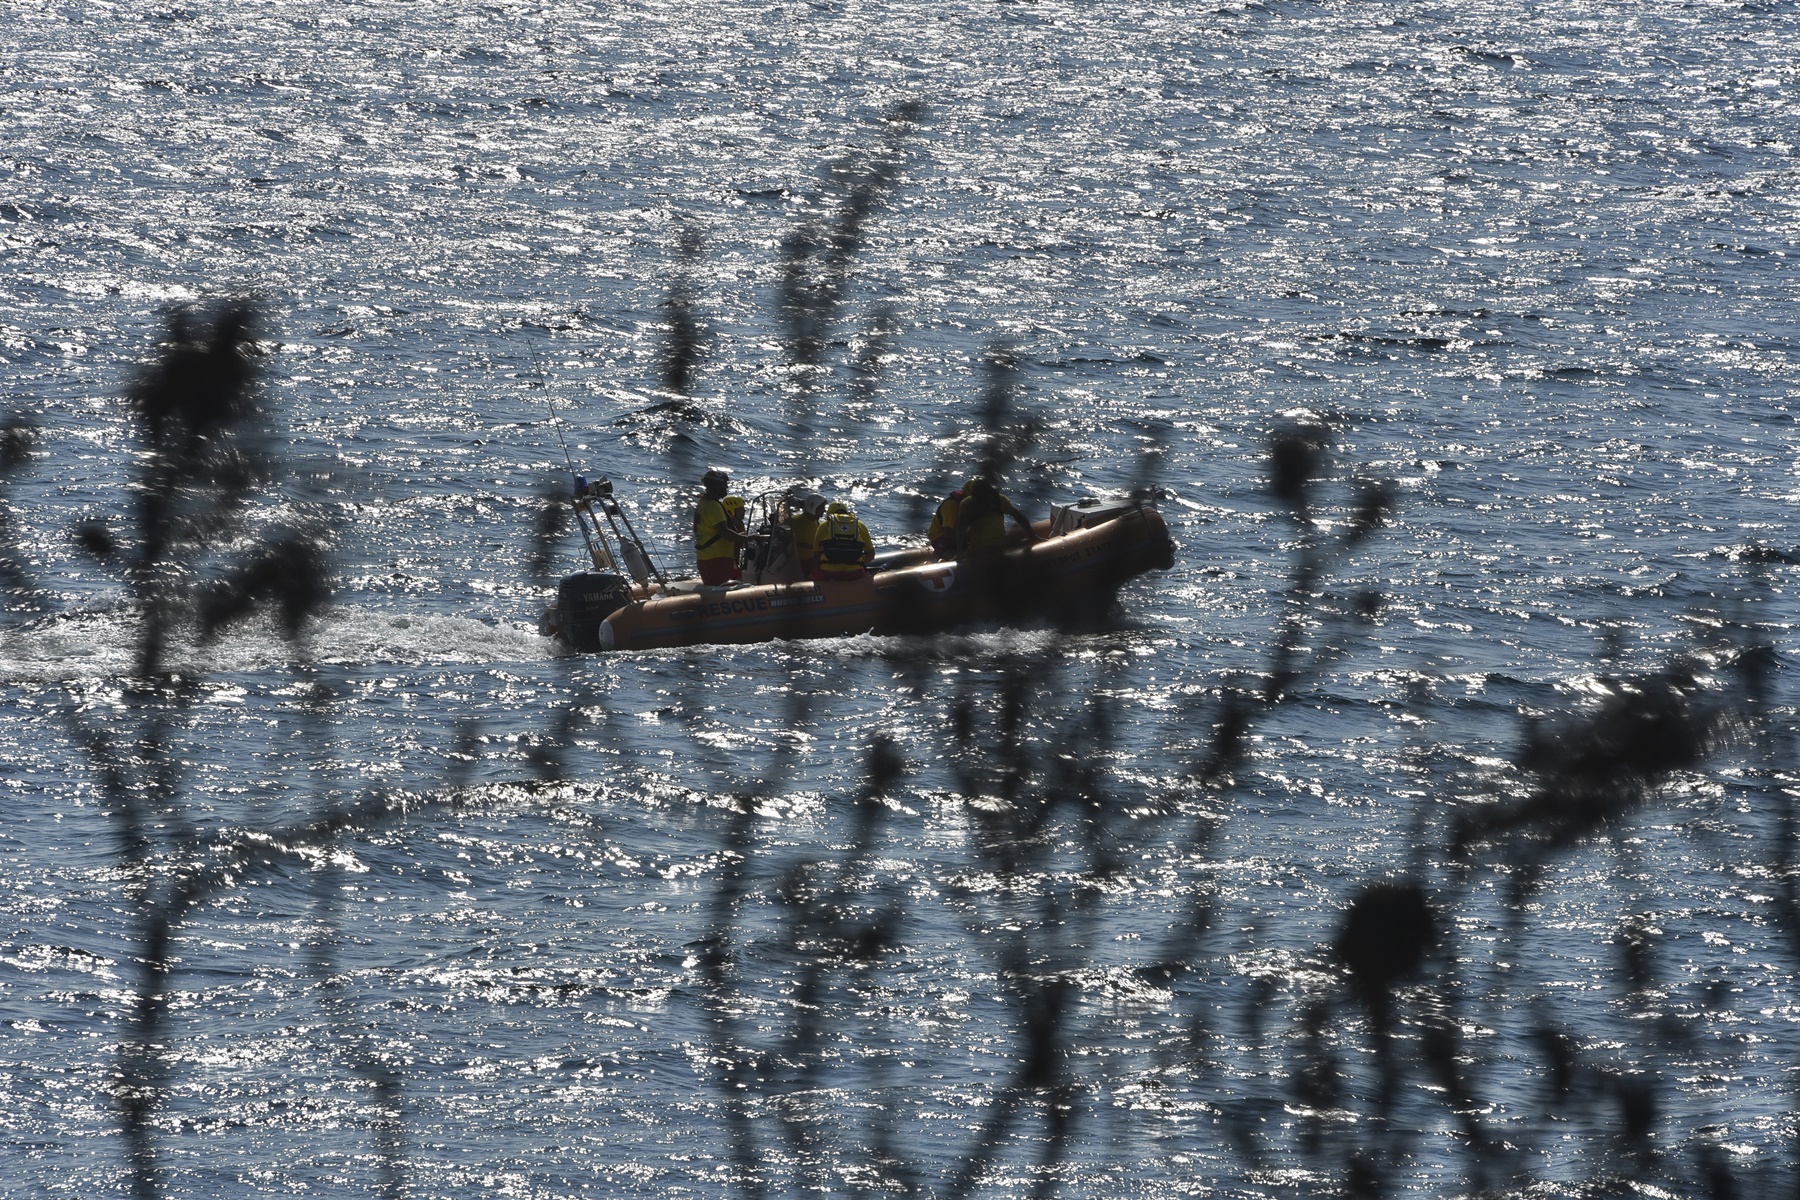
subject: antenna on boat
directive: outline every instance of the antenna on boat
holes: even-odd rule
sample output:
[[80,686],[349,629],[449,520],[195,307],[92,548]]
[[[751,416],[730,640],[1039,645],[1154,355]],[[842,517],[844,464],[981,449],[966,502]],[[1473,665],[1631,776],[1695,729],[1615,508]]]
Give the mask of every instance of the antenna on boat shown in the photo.
[[552,424],[555,428],[574,487],[573,510],[590,560],[597,571],[617,571],[617,565],[612,550],[598,521],[593,515],[587,498],[590,489],[586,479],[576,472],[559,417],[555,410],[553,395],[548,388],[546,378],[533,346],[527,345],[538,379],[538,386],[545,389],[545,397]]
[[[575,499],[573,507],[590,557],[598,571],[617,571],[621,563],[634,582],[645,584],[653,576],[662,585],[667,586],[668,577],[656,563],[614,496],[612,481],[603,477],[590,482],[575,471],[571,454],[534,348],[527,344],[542,387],[546,387],[546,402],[574,484]],[[606,531],[591,508],[596,499],[620,551],[615,559]]]

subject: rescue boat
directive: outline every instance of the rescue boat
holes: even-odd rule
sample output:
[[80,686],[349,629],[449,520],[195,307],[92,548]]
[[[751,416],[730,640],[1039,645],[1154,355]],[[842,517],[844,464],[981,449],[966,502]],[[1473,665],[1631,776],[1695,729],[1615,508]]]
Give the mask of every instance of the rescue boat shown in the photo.
[[1093,623],[1108,611],[1120,586],[1140,574],[1173,566],[1173,544],[1162,516],[1150,505],[1134,501],[1086,500],[1052,509],[1052,518],[1034,523],[1035,541],[1019,540],[1006,549],[980,559],[935,562],[928,547],[880,554],[864,576],[842,581],[783,581],[768,542],[746,571],[752,582],[707,587],[694,580],[631,582],[612,571],[586,571],[562,578],[555,604],[542,616],[540,631],[586,653],[875,634],[933,634],[978,624]]

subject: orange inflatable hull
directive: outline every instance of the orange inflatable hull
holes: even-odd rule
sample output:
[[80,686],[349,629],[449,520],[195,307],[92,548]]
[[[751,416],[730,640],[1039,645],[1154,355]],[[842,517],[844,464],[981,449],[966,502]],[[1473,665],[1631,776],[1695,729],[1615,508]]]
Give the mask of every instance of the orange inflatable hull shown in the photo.
[[561,634],[579,649],[630,650],[875,634],[930,634],[974,624],[1015,624],[1049,620],[1063,624],[1090,622],[1104,615],[1120,585],[1144,572],[1173,566],[1173,546],[1164,521],[1154,509],[1140,506],[1095,526],[1046,537],[978,561],[922,562],[923,552],[895,556],[894,564],[853,581],[694,588],[632,599],[603,619],[591,638],[558,627],[554,612],[546,615],[545,631]]

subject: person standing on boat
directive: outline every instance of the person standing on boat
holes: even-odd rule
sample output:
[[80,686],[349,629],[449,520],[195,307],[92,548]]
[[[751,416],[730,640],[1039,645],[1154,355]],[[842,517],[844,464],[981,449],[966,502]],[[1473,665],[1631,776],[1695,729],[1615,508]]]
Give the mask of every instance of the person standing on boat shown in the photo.
[[1023,530],[1028,541],[1034,542],[1038,539],[1029,519],[985,477],[975,477],[965,484],[955,523],[955,537],[959,559],[984,557],[998,553],[1008,545],[1004,519],[1011,516]]
[[737,563],[738,548],[751,542],[753,538],[733,527],[724,503],[729,486],[728,472],[714,467],[702,476],[703,493],[695,508],[693,519],[697,566],[702,584],[716,586],[731,582],[741,576]]
[[813,577],[816,582],[842,581],[862,578],[874,555],[872,540],[867,528],[842,501],[834,501],[827,508],[818,532],[818,564]]
[[965,483],[963,487],[954,490],[938,506],[932,518],[927,537],[938,559],[947,560],[956,557],[957,549],[956,526],[961,505],[969,485]]

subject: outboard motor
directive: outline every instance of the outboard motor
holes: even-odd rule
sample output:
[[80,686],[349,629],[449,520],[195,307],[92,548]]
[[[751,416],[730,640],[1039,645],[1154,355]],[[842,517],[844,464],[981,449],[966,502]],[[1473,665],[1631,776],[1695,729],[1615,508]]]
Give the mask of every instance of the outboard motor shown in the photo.
[[561,634],[573,648],[586,652],[601,651],[600,625],[606,618],[629,602],[629,585],[623,577],[611,573],[583,572],[564,577],[559,583],[558,604]]

